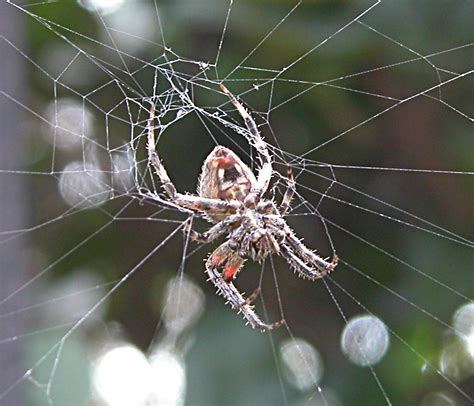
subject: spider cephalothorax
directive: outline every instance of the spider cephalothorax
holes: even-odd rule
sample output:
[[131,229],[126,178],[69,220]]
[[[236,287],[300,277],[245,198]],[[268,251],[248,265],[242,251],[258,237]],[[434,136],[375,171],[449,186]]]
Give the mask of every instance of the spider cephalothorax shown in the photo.
[[198,184],[197,195],[182,194],[178,192],[169,177],[156,152],[153,126],[154,116],[154,107],[151,108],[148,126],[148,152],[149,160],[156,172],[168,197],[172,203],[204,214],[214,225],[204,233],[198,233],[187,226],[186,230],[194,240],[205,243],[211,242],[227,232],[227,239],[210,254],[205,266],[210,279],[217,289],[231,305],[235,309],[239,310],[251,326],[263,330],[281,325],[283,321],[271,324],[264,323],[253,309],[251,303],[258,291],[246,300],[232,282],[248,256],[255,261],[260,261],[270,254],[277,254],[283,257],[300,276],[314,280],[323,277],[335,268],[338,260],[335,254],[330,262],[325,260],[306,247],[296,236],[283,217],[289,209],[295,186],[291,170],[288,171],[287,190],[278,208],[273,201],[262,197],[269,187],[272,174],[272,161],[268,150],[252,117],[239,102],[222,84],[221,89],[228,97],[244,120],[247,128],[249,138],[258,155],[261,165],[256,177],[244,162],[231,150],[222,146],[215,147],[204,162]]

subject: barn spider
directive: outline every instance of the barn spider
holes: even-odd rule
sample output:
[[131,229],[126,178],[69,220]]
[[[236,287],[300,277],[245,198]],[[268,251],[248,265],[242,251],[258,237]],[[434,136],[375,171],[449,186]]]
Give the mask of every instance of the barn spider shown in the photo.
[[262,198],[269,186],[273,172],[271,156],[252,117],[235,97],[221,83],[220,88],[227,96],[245,122],[251,144],[255,149],[261,165],[256,177],[244,162],[231,150],[222,146],[216,146],[204,161],[201,174],[198,182],[197,195],[179,193],[169,177],[156,152],[154,131],[155,109],[152,105],[147,125],[148,133],[148,158],[155,171],[168,198],[172,203],[194,211],[204,213],[207,219],[215,224],[204,233],[199,233],[191,229],[189,222],[186,230],[192,239],[204,243],[212,242],[224,233],[228,234],[227,239],[210,254],[205,264],[206,271],[210,280],[233,308],[242,313],[248,324],[261,330],[272,329],[284,323],[284,320],[271,324],[264,323],[256,313],[251,303],[259,293],[258,289],[246,300],[232,282],[248,256],[255,261],[261,261],[269,255],[274,253],[282,256],[301,277],[313,280],[322,278],[334,269],[339,261],[335,254],[330,262],[317,255],[299,240],[283,218],[288,212],[295,189],[295,184],[291,171],[288,170],[287,188],[279,208],[275,204],[273,200]]

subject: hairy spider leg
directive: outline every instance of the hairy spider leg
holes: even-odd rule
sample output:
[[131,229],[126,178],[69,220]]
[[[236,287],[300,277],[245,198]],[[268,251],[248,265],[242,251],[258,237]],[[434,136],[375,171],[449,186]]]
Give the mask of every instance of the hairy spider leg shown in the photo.
[[152,103],[147,124],[148,136],[147,144],[148,156],[149,161],[154,168],[157,175],[165,192],[171,201],[179,206],[204,213],[211,212],[227,214],[233,212],[235,213],[241,206],[241,202],[234,200],[224,200],[207,198],[179,193],[171,180],[156,151],[154,131],[155,107]]
[[282,218],[273,217],[273,221],[277,224],[271,224],[267,223],[266,227],[272,231],[278,238],[280,242],[277,250],[273,250],[285,259],[301,277],[313,280],[318,279],[323,277],[333,270],[337,266],[338,260],[337,255],[334,255],[330,263],[316,254],[308,248],[296,237],[291,229]]
[[[275,323],[269,324],[263,322],[253,309],[248,300],[240,293],[232,282],[225,280],[225,273],[228,272],[233,278],[243,264],[244,259],[239,256],[228,246],[229,242],[225,242],[218,247],[209,257],[205,266],[209,279],[215,286],[217,290],[233,308],[239,310],[252,328],[257,328],[263,331],[267,330],[271,330],[284,324],[284,319]],[[224,278],[218,268],[224,264]],[[253,300],[256,296],[253,293],[249,299]]]
[[222,272],[222,277],[226,283],[231,283],[239,272],[245,261],[246,260],[237,254],[232,254],[227,260],[224,268]]
[[251,144],[257,151],[261,166],[260,170],[258,172],[257,182],[254,188],[252,197],[253,197],[257,203],[258,201],[267,190],[269,186],[273,170],[271,157],[263,139],[253,118],[247,111],[233,94],[222,84],[220,84],[220,88],[229,98],[231,102],[237,110],[240,115],[243,119],[251,137]]
[[189,234],[191,239],[198,242],[205,243],[209,243],[213,241],[223,234],[229,231],[240,224],[239,219],[240,221],[241,215],[230,215],[223,220],[219,222],[206,231],[202,233],[198,232],[191,228],[192,224],[189,220],[185,228],[185,232]]
[[291,248],[283,244],[280,248],[280,254],[302,278],[307,278],[311,280],[314,280],[322,278],[328,274],[330,270],[329,269],[323,270],[319,268],[320,267],[315,268],[307,264],[299,257],[295,254]]
[[314,268],[317,273],[316,277],[311,279],[317,279],[322,277],[334,270],[338,263],[338,256],[334,254],[330,262],[324,259],[308,248],[297,238],[288,226],[289,231],[286,236],[286,240],[297,256],[310,265]]
[[292,199],[296,190],[296,185],[291,166],[286,166],[286,176],[287,180],[286,181],[287,187],[280,206],[280,213],[283,217],[287,214],[291,206]]
[[216,268],[223,265],[223,270],[221,274],[222,278],[226,283],[230,283],[234,279],[236,275],[240,270],[242,266],[245,261],[245,259],[230,248],[231,242],[227,241],[214,250],[214,251],[210,256],[208,261],[212,267]]
[[261,291],[260,287],[257,287],[246,299],[246,304],[249,305],[253,303],[257,298],[260,295]]
[[171,181],[165,168],[161,163],[155,148],[154,124],[155,116],[155,105],[151,104],[147,125],[148,135],[147,145],[148,155],[149,160],[155,169],[155,171],[159,178],[162,186],[169,198],[175,201],[177,196],[177,192],[175,186]]

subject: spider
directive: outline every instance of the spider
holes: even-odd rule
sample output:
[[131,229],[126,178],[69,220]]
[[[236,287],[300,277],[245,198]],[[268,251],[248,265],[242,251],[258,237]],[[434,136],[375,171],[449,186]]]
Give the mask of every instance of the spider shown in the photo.
[[251,145],[255,148],[260,164],[260,168],[255,176],[251,170],[232,150],[220,145],[216,146],[204,161],[201,174],[198,181],[197,195],[179,193],[171,180],[156,151],[154,134],[155,108],[152,104],[147,125],[148,135],[148,159],[160,180],[162,188],[171,203],[203,214],[208,221],[216,224],[203,233],[195,232],[188,221],[185,230],[192,240],[208,244],[227,232],[227,238],[209,256],[205,263],[205,269],[209,279],[230,305],[241,313],[249,326],[263,331],[275,328],[283,324],[284,320],[270,324],[265,323],[254,310],[252,303],[259,293],[259,288],[247,298],[235,287],[233,281],[248,257],[259,262],[271,254],[279,254],[301,277],[313,280],[322,278],[334,269],[339,261],[335,254],[330,261],[322,258],[303,244],[284,220],[284,216],[288,213],[295,188],[295,183],[291,170],[287,170],[287,189],[278,208],[273,199],[267,199],[263,197],[269,186],[273,173],[271,156],[253,118],[231,92],[222,83],[219,88],[230,100],[245,123]]

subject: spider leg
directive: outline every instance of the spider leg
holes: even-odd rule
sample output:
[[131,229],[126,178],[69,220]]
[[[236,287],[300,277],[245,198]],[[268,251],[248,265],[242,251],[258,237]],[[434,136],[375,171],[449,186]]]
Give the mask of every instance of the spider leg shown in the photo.
[[290,233],[287,233],[286,240],[293,250],[295,254],[299,257],[305,262],[315,268],[317,275],[315,279],[323,277],[330,272],[334,270],[338,263],[338,256],[334,254],[330,262],[324,259],[308,248],[297,238],[290,229]]
[[319,269],[315,269],[308,265],[300,258],[295,254],[291,248],[285,245],[281,245],[279,253],[290,265],[302,278],[307,278],[311,280],[315,280],[324,277],[327,273],[327,271],[320,271]]
[[338,258],[335,254],[330,263],[310,250],[300,241],[295,236],[293,241],[287,240],[291,247],[286,244],[281,244],[279,254],[286,259],[289,264],[299,273],[301,277],[313,280],[319,279],[324,277],[332,271],[337,266]]
[[213,241],[223,234],[228,231],[236,225],[241,216],[239,215],[230,215],[223,220],[219,222],[206,231],[202,233],[200,233],[192,229],[190,220],[185,227],[185,232],[189,234],[191,239],[203,243],[208,243]]
[[260,294],[261,293],[261,289],[258,287],[253,291],[251,295],[249,295],[245,302],[246,302],[247,306],[248,305],[252,304],[257,298]]
[[287,188],[283,197],[280,207],[280,212],[282,216],[285,216],[288,212],[290,208],[291,202],[294,195],[296,189],[295,180],[293,174],[292,168],[289,166],[286,167],[287,183]]
[[257,182],[253,191],[258,200],[267,190],[270,183],[272,172],[272,161],[269,152],[263,139],[253,118],[247,111],[233,94],[222,84],[220,84],[220,88],[229,98],[231,102],[237,110],[240,115],[243,119],[250,134],[252,145],[257,151],[261,166],[257,178]]
[[[238,310],[252,327],[263,331],[267,330],[271,330],[283,324],[284,320],[276,323],[270,324],[263,322],[253,309],[250,304],[237,289],[231,281],[242,265],[245,260],[239,256],[229,247],[229,243],[226,242],[222,244],[211,254],[206,262],[206,271],[210,280],[215,286],[217,290],[233,308]],[[222,273],[218,269],[220,265],[224,265],[224,269]]]
[[155,119],[155,106],[152,104],[150,109],[148,123],[147,121],[148,138],[147,142],[148,158],[156,173],[160,180],[162,186],[169,199],[174,203],[182,207],[206,213],[211,212],[225,215],[234,214],[241,206],[241,202],[234,200],[226,200],[214,199],[179,193],[171,180],[156,151],[155,146],[155,139],[153,123]]

